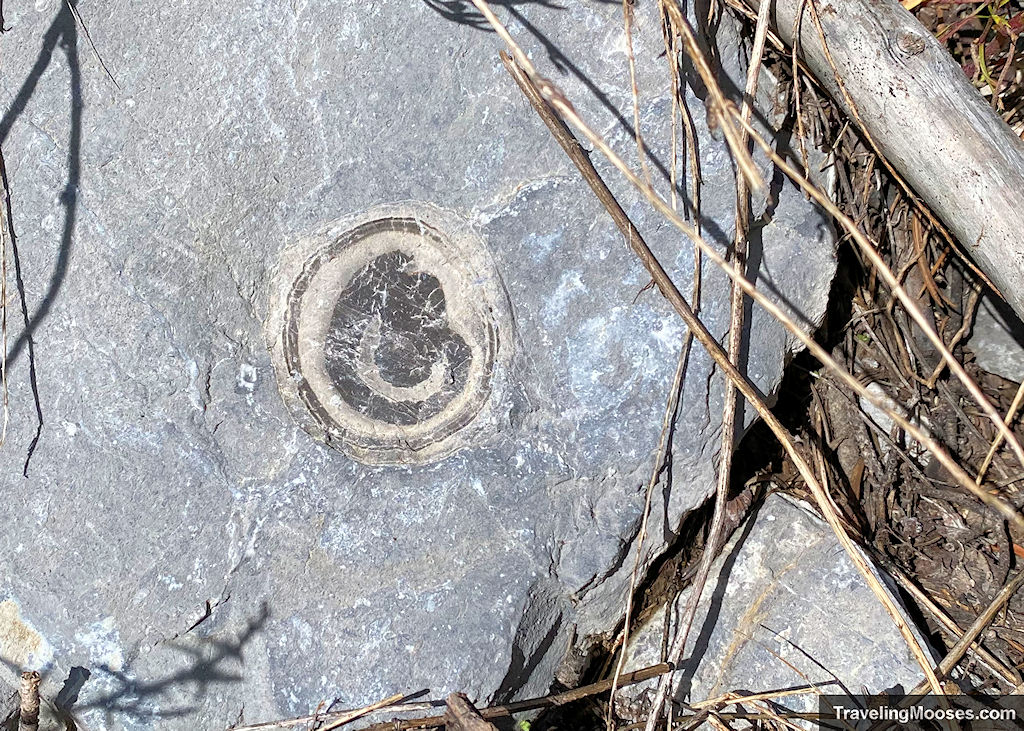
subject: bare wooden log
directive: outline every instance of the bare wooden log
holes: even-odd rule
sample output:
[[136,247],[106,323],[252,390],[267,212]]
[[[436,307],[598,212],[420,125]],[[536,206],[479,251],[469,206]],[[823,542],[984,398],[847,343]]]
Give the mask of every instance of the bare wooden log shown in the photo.
[[[798,48],[803,60],[839,104],[852,116],[901,176],[956,237],[1018,315],[1024,319],[1024,144],[983,99],[939,41],[895,0],[743,0],[755,11],[763,1],[772,1],[771,20],[775,32],[792,47],[795,22],[802,8]],[[821,34],[813,14],[815,9],[820,20]]]

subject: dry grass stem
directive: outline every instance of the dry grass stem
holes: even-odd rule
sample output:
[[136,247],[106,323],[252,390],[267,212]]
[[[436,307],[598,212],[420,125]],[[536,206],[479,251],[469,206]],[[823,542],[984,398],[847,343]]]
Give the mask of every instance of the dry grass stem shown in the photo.
[[[950,340],[948,347],[951,351],[966,336],[972,325],[973,319],[973,314],[976,310],[982,291],[981,285],[977,285],[974,289],[971,294],[967,305],[964,309],[963,321],[961,326]],[[945,369],[945,363],[943,362],[938,364],[925,384],[931,390],[933,390],[940,376]]]
[[378,710],[394,706],[407,696],[401,694],[397,694],[360,708],[332,713],[318,713],[313,715],[279,721],[274,721],[233,727],[228,731],[257,731],[267,729],[272,729],[314,725],[318,723],[327,723],[327,725],[319,727],[321,731],[331,731]]
[[742,140],[739,132],[728,111],[731,104],[722,90],[697,40],[691,25],[675,2],[665,2],[661,5],[667,13],[672,31],[682,39],[683,47],[706,87],[710,98],[709,110],[715,123],[719,126],[733,156],[736,165],[751,190],[756,193],[765,191],[765,184],[753,161],[753,157]]
[[[683,654],[703,591],[723,538],[733,456],[736,441],[737,391],[732,381],[726,377],[724,387],[721,438],[713,515],[704,552],[691,588],[679,631],[668,654],[668,662],[678,663]],[[747,236],[751,213],[750,193],[745,176],[739,175],[736,180],[736,209],[733,263],[737,270],[746,270]],[[750,102],[756,94],[768,23],[768,2],[759,14],[751,63],[748,69],[742,113],[748,120],[752,110]],[[734,282],[731,287],[728,353],[731,362],[739,369],[741,355],[745,298],[743,290]],[[653,718],[657,721],[658,709],[662,708],[664,700],[661,696],[667,693],[668,681],[663,681],[655,696]],[[748,148],[747,134],[740,130],[740,144],[745,152]]]
[[[672,124],[672,173],[670,177],[670,205],[673,211],[677,211],[677,181],[675,177],[675,168],[677,161],[677,135],[675,131],[676,119],[680,120],[684,130],[691,177],[691,189],[689,199],[689,209],[692,216],[694,229],[700,234],[701,230],[701,198],[702,176],[695,126],[692,114],[683,97],[681,90],[681,74],[679,68],[679,36],[672,32],[667,6],[672,0],[658,0],[662,18],[663,34],[666,52],[669,62],[673,117]],[[694,277],[691,300],[695,313],[700,311],[702,279],[702,258],[700,248],[694,244]]]
[[[487,707],[479,710],[479,715],[486,720],[509,717],[515,714],[545,708],[557,707],[609,691],[611,686],[611,680],[607,679],[552,695],[520,701],[504,705]],[[363,731],[408,731],[412,729],[436,728],[444,725],[445,717],[441,715],[424,718],[390,721],[369,726]],[[625,674],[620,680],[621,686],[642,682],[670,671],[672,667],[666,663],[662,663]]]
[[[672,173],[670,177],[670,204],[673,210],[677,210],[677,180],[675,176],[676,165],[678,160],[676,124],[679,119],[684,129],[691,176],[691,187],[689,205],[695,228],[699,233],[701,229],[701,195],[702,175],[697,143],[695,126],[692,115],[683,97],[679,61],[681,50],[679,46],[679,38],[672,30],[667,7],[672,0],[658,0],[662,21],[662,28],[666,56],[669,62],[670,80],[670,92],[672,100]],[[695,310],[699,309],[701,260],[699,248],[694,247],[695,292],[692,300]]]
[[626,40],[634,130],[634,134],[637,150],[638,161],[647,183],[652,185],[652,178],[646,159],[645,147],[642,136],[639,103],[639,91],[636,72],[636,64],[633,40],[633,0],[622,0],[624,35]]
[[[983,480],[985,474],[1003,441],[1003,436],[1001,433],[996,435],[983,461],[976,478],[976,484],[980,486]],[[1003,422],[1009,427],[1013,421],[1024,399],[1024,381],[1019,386]]]
[[354,710],[346,714],[334,721],[322,727],[320,731],[331,731],[358,719],[370,713],[387,707],[400,701],[405,697],[404,694],[396,694],[359,709]]
[[[643,546],[646,538],[654,489],[666,464],[671,445],[670,436],[681,393],[682,384],[693,338],[692,330],[687,329],[665,410],[655,463],[647,485],[641,525],[636,540],[636,553],[624,610],[624,622],[619,644],[620,650],[613,676],[612,686],[606,713],[606,725],[609,731],[614,728],[614,704],[620,676],[624,669],[630,635],[634,596],[640,576]],[[671,125],[670,206],[677,211],[678,123],[683,118],[692,177],[692,213],[695,227],[700,231],[700,166],[692,117],[680,93],[677,38],[671,31],[663,0],[659,0],[662,17],[663,38],[670,71]],[[551,111],[535,92],[519,70],[503,55],[503,62],[533,106],[544,119]],[[699,309],[701,281],[701,258],[699,248],[694,247],[694,277],[691,297],[695,314]],[[636,89],[634,83],[634,118],[639,132],[639,122]],[[651,184],[650,175],[646,174],[646,183]],[[631,79],[634,74],[631,55]],[[638,132],[638,150],[641,142]]]

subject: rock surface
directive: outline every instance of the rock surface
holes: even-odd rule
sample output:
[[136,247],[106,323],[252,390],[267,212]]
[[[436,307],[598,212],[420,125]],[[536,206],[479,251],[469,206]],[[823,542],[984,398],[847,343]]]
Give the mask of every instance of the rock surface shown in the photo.
[[1018,383],[1024,381],[1024,326],[1008,306],[989,295],[982,297],[977,309],[970,336],[966,344],[975,355],[978,365],[986,370]]
[[[500,44],[465,3],[455,2],[132,3],[79,3],[99,58],[62,0],[7,6],[0,127],[18,240],[9,269],[10,430],[0,456],[7,526],[0,536],[0,650],[8,683],[27,665],[45,672],[44,693],[64,701],[88,729],[210,729],[310,712],[323,700],[356,707],[397,692],[462,690],[476,701],[545,689],[565,655],[616,623],[627,587],[634,538],[666,397],[684,332],[593,197],[513,85],[496,57]],[[507,297],[509,312],[487,400],[487,431],[422,465],[367,465],[307,434],[282,397],[271,358],[277,275],[295,242],[381,204],[419,200],[451,213],[476,233]],[[595,1],[558,6],[544,2],[500,4],[514,32],[582,112],[626,156],[635,148],[620,3]],[[762,286],[778,292],[807,324],[821,318],[834,266],[831,229],[798,192],[783,184],[752,249]],[[712,490],[722,382],[696,347],[689,362],[676,434],[672,485],[658,490],[655,535],[661,536]],[[641,121],[653,148],[650,169],[664,191],[670,103],[654,4],[641,3],[636,25]],[[698,125],[707,235],[724,246],[733,222],[732,169],[724,146],[705,128],[703,106],[692,91],[687,95]],[[691,248],[610,174],[612,187],[685,292],[694,270]],[[791,344],[779,326],[755,312],[746,370],[766,394],[777,385]],[[728,327],[725,277],[705,270],[703,317],[718,336]],[[740,87],[743,64],[736,27],[726,20],[718,30],[722,64]],[[14,277],[23,283],[28,331],[19,313]]]
[[[823,693],[835,695],[910,691],[923,676],[894,623],[843,552],[829,526],[801,502],[774,494],[737,532],[713,566],[701,601],[677,677],[676,699],[694,702],[716,698],[728,692],[757,693],[817,684]],[[666,611],[663,607],[641,626],[631,640],[627,671],[660,662]],[[622,689],[618,708],[627,716],[645,718],[655,680]],[[778,704],[798,712],[817,712],[817,694],[811,693],[775,699]],[[672,609],[672,633],[690,594],[687,588]]]

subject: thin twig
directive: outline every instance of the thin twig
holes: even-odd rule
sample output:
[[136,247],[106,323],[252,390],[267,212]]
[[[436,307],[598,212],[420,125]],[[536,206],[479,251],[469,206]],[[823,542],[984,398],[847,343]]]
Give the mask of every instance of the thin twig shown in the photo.
[[[613,682],[606,713],[606,725],[609,731],[614,728],[614,704],[619,678],[624,668],[630,635],[634,596],[639,577],[643,546],[646,538],[653,493],[659,477],[666,464],[671,443],[670,438],[674,418],[677,411],[684,373],[693,339],[692,331],[687,329],[666,406],[656,459],[646,490],[644,509],[639,532],[636,541],[636,554],[627,595],[619,656],[613,675]],[[676,42],[678,35],[672,32],[671,24],[664,6],[668,0],[659,0],[666,57],[669,63],[670,89],[672,101],[671,120],[670,204],[673,210],[677,210],[677,184],[678,148],[677,121],[682,118],[686,138],[692,178],[691,207],[695,229],[700,230],[700,195],[701,177],[695,130],[691,113],[682,96]],[[522,72],[512,64],[506,63],[508,69],[534,107],[542,117],[550,113],[546,103],[534,93],[532,87],[523,81]],[[701,250],[694,245],[694,269],[691,299],[695,314],[699,311],[701,291]],[[639,129],[636,87],[634,82],[633,90],[635,125]],[[632,44],[630,39],[631,78],[635,79],[632,52]],[[642,161],[642,142],[638,134],[637,141]],[[646,181],[650,186],[651,180],[644,168]],[[624,10],[628,1],[624,0]]]
[[[701,231],[701,197],[702,175],[695,126],[692,113],[685,101],[679,64],[680,49],[677,42],[680,38],[672,29],[666,5],[673,0],[659,0],[665,51],[669,63],[672,103],[672,159],[670,201],[671,207],[676,211],[677,185],[675,170],[678,156],[677,149],[678,136],[675,127],[677,119],[681,119],[685,135],[691,177],[690,208],[696,230]],[[701,257],[699,248],[694,247],[695,292],[692,300],[695,310],[699,310]]]
[[[898,581],[906,592],[912,596],[916,603],[923,607],[948,634],[958,639],[963,636],[964,632],[927,593],[922,590],[905,574],[890,562],[886,562],[886,571]],[[990,653],[984,646],[977,644],[967,649],[1011,690],[1017,687],[1020,681],[1020,674],[1008,668],[1005,664]]]
[[685,371],[693,338],[692,332],[688,330],[681,349],[665,410],[656,458],[646,489],[644,508],[639,531],[635,541],[636,553],[627,594],[619,657],[615,669],[606,718],[606,724],[610,730],[614,728],[613,711],[618,682],[624,668],[630,635],[633,609],[633,601],[639,579],[644,544],[646,539],[654,489],[662,472],[666,468],[671,442],[670,437],[680,398]]
[[[627,593],[619,656],[614,670],[612,687],[606,713],[606,725],[609,731],[614,728],[614,705],[619,679],[624,668],[630,636],[634,595],[638,584],[654,489],[666,465],[671,444],[670,436],[681,393],[682,383],[693,339],[692,331],[687,329],[666,406],[655,462],[646,488],[644,508],[636,543],[636,553]],[[683,116],[693,180],[692,209],[695,225],[700,228],[700,208],[699,201],[701,177],[691,114],[680,94],[680,79],[675,41],[677,36],[671,33],[669,21],[662,7],[663,19],[662,27],[666,53],[669,63],[672,104],[671,111],[671,144],[670,199],[672,208],[676,211],[678,151],[677,119]],[[642,167],[644,163],[642,138],[639,133],[640,126],[631,31],[631,17],[632,5],[630,0],[623,0],[630,54],[630,71],[633,91],[634,124],[637,131],[637,145]],[[505,55],[501,55],[506,67],[536,111],[543,117],[550,112],[547,105],[526,81],[522,71]],[[694,275],[691,299],[695,312],[699,309],[701,285],[701,260],[699,248],[694,247]],[[652,184],[649,172],[643,167],[647,184]]]
[[278,721],[265,722],[249,725],[232,727],[227,731],[257,731],[263,729],[269,729],[284,728],[320,722],[329,722],[329,725],[322,727],[320,731],[331,731],[351,722],[368,714],[394,705],[407,696],[403,694],[396,694],[361,708],[328,714],[320,713],[308,716]]
[[402,700],[405,696],[399,693],[360,709],[355,710],[323,727],[320,731],[332,731],[357,719],[364,716],[373,711],[379,710]]
[[[677,125],[679,118],[677,111],[681,112],[680,107],[686,107],[680,95],[679,86],[680,82],[677,56],[675,46],[675,37],[670,31],[668,19],[662,10],[661,21],[661,27],[666,58],[669,66],[669,89],[671,97],[670,116],[670,155],[669,178],[669,196],[672,207],[676,209],[677,189],[677,173],[679,161],[679,136],[677,130]],[[659,0],[659,9],[661,4]]]
[[752,157],[728,111],[731,104],[725,96],[698,42],[692,27],[676,2],[667,2],[662,5],[667,12],[673,29],[682,39],[686,51],[709,93],[709,111],[721,130],[739,170],[753,192],[760,193],[766,189],[764,182],[753,161]]
[[926,255],[927,232],[922,222],[922,218],[917,210],[913,210],[911,217],[911,237],[915,252],[915,260],[919,268],[923,281],[923,285],[933,300],[936,306],[943,306],[951,304],[940,292],[931,272]]
[[[979,470],[976,479],[976,484],[980,486],[983,480],[984,476],[1001,444],[1003,440],[1002,433],[996,435],[991,445]],[[1024,400],[1024,381],[1019,386],[1017,391],[1004,419],[1004,423],[1009,427],[1015,417],[1018,410]]]
[[[947,345],[950,350],[957,346],[971,328],[971,324],[982,292],[981,284],[976,284],[968,298],[968,302],[962,313],[962,323]],[[945,362],[940,362],[934,369],[931,375],[925,384],[930,390],[934,389],[940,375],[945,369]]]
[[646,181],[650,184],[652,180],[650,171],[646,160],[645,147],[642,134],[639,105],[639,91],[636,70],[636,65],[633,41],[633,0],[622,0],[624,32],[627,48],[628,63],[635,139],[637,149],[638,161]]
[[451,693],[447,700],[447,709],[445,715],[445,731],[497,731],[496,727],[482,718],[475,707],[465,694],[459,693]]
[[[1024,584],[1024,570],[1020,570],[1015,577],[1004,586],[989,605],[968,628],[946,655],[939,664],[939,673],[943,676],[947,676],[990,623],[1000,610]],[[908,695],[918,695],[925,691],[923,684],[919,684]]]
[[[610,678],[595,683],[548,696],[534,698],[505,705],[495,706],[479,709],[479,715],[486,720],[511,716],[515,714],[543,708],[559,707],[582,699],[609,691],[612,683]],[[364,731],[409,731],[413,729],[437,728],[444,725],[444,715],[417,719],[397,720],[368,726]],[[672,666],[666,663],[662,663],[625,674],[620,680],[621,685],[635,684],[664,674],[672,670]]]
[[[675,110],[679,111],[685,133],[691,178],[690,207],[695,231],[700,235],[702,228],[701,215],[701,191],[703,179],[695,125],[692,113],[685,100],[681,84],[681,76],[679,68],[679,56],[680,52],[677,42],[680,36],[673,32],[668,14],[667,5],[674,0],[658,0],[663,20],[663,31],[667,56],[670,60],[670,75],[672,83],[673,118],[673,161],[675,161],[675,148],[676,136],[674,130]],[[694,276],[691,302],[695,313],[700,311],[702,279],[702,257],[700,248],[694,244]],[[671,182],[670,203],[672,210],[677,210],[676,199],[676,184],[673,167],[673,174]]]
[[[802,100],[800,88],[801,81],[800,70],[800,63],[798,54],[801,24],[806,0],[800,0],[800,5],[797,10],[793,26],[793,44],[791,52],[791,73],[793,80],[798,143],[801,155],[801,161],[805,175],[809,178],[810,172],[806,143],[806,134],[804,129],[802,107]],[[760,19],[760,5],[757,12]]]

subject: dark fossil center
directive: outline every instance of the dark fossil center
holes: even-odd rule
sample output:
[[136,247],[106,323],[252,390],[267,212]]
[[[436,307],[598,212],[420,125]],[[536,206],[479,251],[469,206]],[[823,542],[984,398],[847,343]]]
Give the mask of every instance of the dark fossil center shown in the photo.
[[415,269],[414,258],[397,249],[376,257],[354,275],[336,301],[325,345],[326,371],[339,394],[349,405],[370,418],[397,425],[413,425],[439,414],[466,385],[472,353],[465,340],[450,328],[445,295],[437,276]]

